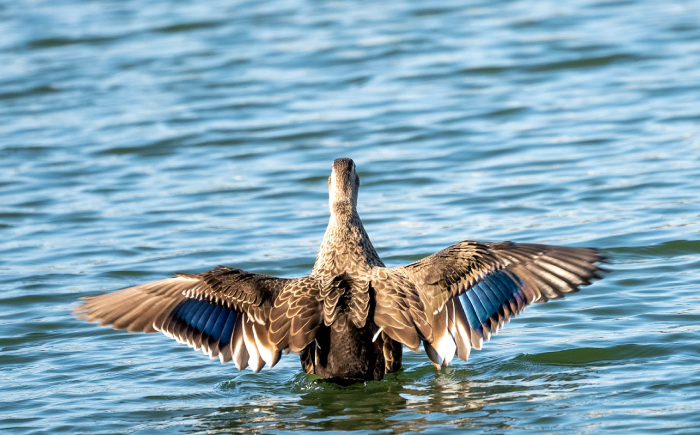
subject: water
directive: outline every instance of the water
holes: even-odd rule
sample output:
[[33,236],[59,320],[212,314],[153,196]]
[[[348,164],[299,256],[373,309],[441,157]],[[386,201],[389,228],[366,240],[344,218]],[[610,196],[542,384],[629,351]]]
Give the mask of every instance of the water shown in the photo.
[[[700,7],[695,1],[552,1],[392,2],[286,0],[261,2],[89,1],[0,2],[0,391],[0,430],[10,433],[286,433],[301,430],[329,433],[471,432],[478,433],[696,433],[700,424],[700,138]],[[405,353],[403,371],[380,382],[343,387],[317,382],[300,372],[299,359],[285,356],[277,367],[255,374],[210,360],[162,336],[129,334],[77,321],[69,314],[79,298],[221,264],[286,277],[302,276],[310,271],[328,219],[326,181],[333,158],[354,157],[362,182],[359,211],[379,253],[391,267],[407,263],[463,239],[523,241],[600,247],[612,258],[607,278],[561,301],[531,307],[471,358],[437,374],[423,354]]]

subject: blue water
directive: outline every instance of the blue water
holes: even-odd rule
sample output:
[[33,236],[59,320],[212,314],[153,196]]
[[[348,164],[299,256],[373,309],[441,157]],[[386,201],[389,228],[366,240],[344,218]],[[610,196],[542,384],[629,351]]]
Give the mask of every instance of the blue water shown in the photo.
[[[559,1],[381,2],[292,0],[235,2],[119,1],[0,1],[0,272],[0,430],[9,433],[286,433],[303,430],[321,433],[572,433],[698,433],[700,418],[700,4],[692,1]],[[437,373],[423,354],[405,353],[403,371],[380,382],[344,387],[319,382],[301,373],[298,358],[287,356],[272,370],[238,372],[159,335],[128,334],[75,320],[70,313],[79,298],[221,264],[286,277],[306,276],[311,268],[328,219],[327,183],[333,158],[353,157],[362,181],[358,210],[379,253],[390,267],[405,264],[463,239],[506,240],[599,247],[612,258],[606,278],[563,300],[530,307],[469,359]]]

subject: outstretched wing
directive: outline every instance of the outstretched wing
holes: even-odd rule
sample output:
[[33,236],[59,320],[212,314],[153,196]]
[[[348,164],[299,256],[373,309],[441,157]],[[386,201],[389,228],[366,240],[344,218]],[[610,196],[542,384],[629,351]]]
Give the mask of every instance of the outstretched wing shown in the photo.
[[[399,301],[400,297],[390,299],[395,306],[394,318],[419,319],[415,324],[427,354],[436,367],[447,366],[456,352],[462,360],[467,360],[471,348],[481,349],[484,340],[488,341],[510,318],[518,314],[529,304],[560,298],[569,293],[578,291],[579,287],[590,284],[592,279],[600,278],[597,263],[604,259],[596,249],[576,248],[507,242],[497,243],[482,243],[471,241],[463,241],[412,264],[388,270],[386,286],[400,287],[402,292],[412,294],[423,305],[421,313]],[[411,335],[404,332],[403,336],[395,333],[392,338],[414,348],[415,342],[407,342],[403,337]],[[421,324],[423,317],[429,328]],[[391,335],[391,328],[386,332]]]
[[[249,365],[257,373],[266,363],[271,367],[278,363],[282,350],[288,349],[293,334],[295,343],[310,343],[315,337],[315,329],[311,327],[293,329],[290,304],[307,308],[300,317],[313,317],[320,309],[316,296],[318,290],[311,278],[283,279],[220,266],[212,270],[199,274],[179,274],[175,277],[145,284],[102,295],[87,298],[74,312],[88,321],[99,321],[101,326],[112,325],[114,329],[125,329],[130,332],[160,332],[214,358],[218,356],[222,363],[233,360],[240,371]],[[295,292],[295,300],[286,299],[274,306],[279,296]],[[275,318],[276,331],[271,331],[271,317]]]

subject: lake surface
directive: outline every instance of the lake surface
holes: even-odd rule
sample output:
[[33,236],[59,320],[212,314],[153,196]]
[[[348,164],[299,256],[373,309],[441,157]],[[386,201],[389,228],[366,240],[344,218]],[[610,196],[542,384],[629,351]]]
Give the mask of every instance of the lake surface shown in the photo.
[[[700,5],[691,1],[553,1],[389,2],[287,0],[258,2],[66,1],[0,2],[0,276],[0,430],[5,433],[354,433],[403,433],[699,433],[700,420]],[[403,371],[382,381],[345,387],[319,382],[301,372],[298,357],[287,356],[272,370],[239,372],[158,334],[128,334],[75,320],[70,313],[79,298],[221,264],[284,277],[306,276],[311,268],[328,220],[327,184],[333,158],[355,158],[362,182],[358,210],[377,249],[389,267],[411,262],[460,240],[517,241],[600,247],[611,259],[606,278],[565,299],[531,307],[469,359],[437,373],[424,354],[405,353]]]

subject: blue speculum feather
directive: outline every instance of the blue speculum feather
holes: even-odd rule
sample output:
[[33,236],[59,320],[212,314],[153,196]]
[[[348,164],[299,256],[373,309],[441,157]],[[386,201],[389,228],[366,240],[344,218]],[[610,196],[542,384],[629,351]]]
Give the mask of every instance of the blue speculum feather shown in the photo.
[[214,309],[210,315],[209,314],[208,319],[203,328],[204,332],[205,332],[209,335],[211,335],[214,325],[215,325],[222,310],[221,306],[216,305]]
[[506,311],[504,310],[504,306],[509,305],[508,301],[512,296],[512,289],[507,288],[502,285],[496,276],[492,276],[485,284],[488,285],[492,290],[493,294],[497,296],[498,300],[498,312],[503,315],[506,316]]
[[220,341],[221,344],[226,344],[230,342],[231,337],[237,316],[236,312],[204,300],[188,299],[181,303],[175,312],[175,316],[188,325],[199,331],[203,331],[212,338]]
[[176,318],[182,318],[186,309],[190,306],[186,303],[189,301],[185,301],[177,306],[174,311],[173,314]]
[[222,344],[226,344],[230,342],[237,314],[235,311],[230,311],[230,312],[219,339]]
[[197,300],[186,300],[183,305],[184,305],[181,315],[179,317],[183,320],[188,324],[191,324],[192,319],[200,307]]
[[[493,317],[491,317],[493,320],[497,313],[504,314],[503,307],[503,303],[506,301],[503,301],[501,295],[495,290],[490,286],[487,285],[489,284],[484,283],[484,286],[486,286],[490,288],[490,292],[494,297],[498,299],[498,302],[494,305],[496,305],[496,308],[492,311],[491,316]],[[497,318],[496,321],[498,322]]]
[[194,326],[196,327],[197,323],[204,312],[209,308],[209,304],[206,302],[202,301],[198,301],[196,306],[198,306],[194,315],[188,323],[189,325]]
[[475,311],[466,293],[459,297],[461,301],[471,329],[474,330],[478,329],[481,325],[479,321],[478,316]]
[[487,317],[484,319],[480,319],[482,324],[484,328],[488,329],[492,329],[491,321],[492,313],[498,310],[498,307],[494,305],[491,301],[487,296],[487,290],[484,290],[483,281],[479,286],[476,294],[479,299],[484,307]]
[[229,310],[222,308],[221,312],[220,312],[216,321],[213,325],[210,331],[207,331],[208,334],[213,337],[220,337],[230,312]]
[[487,278],[478,285],[481,291],[479,295],[483,304],[484,302],[484,297],[481,297],[481,292],[484,295],[488,302],[487,311],[491,314],[495,313],[500,306],[500,302],[496,299],[498,299],[488,284],[487,284],[490,279]]
[[213,304],[207,304],[206,308],[202,312],[194,325],[198,330],[203,331],[205,326],[208,322],[209,318],[217,306]]
[[491,289],[493,293],[497,296],[499,304],[500,305],[507,301],[510,295],[511,290],[502,283],[500,278],[501,278],[502,273],[497,273],[487,279],[485,282]]
[[478,297],[472,288],[466,294],[473,308],[477,315],[478,325],[480,325],[484,320],[488,318],[488,314],[485,308],[480,301]]
[[[486,276],[480,281],[460,297],[469,324],[472,329],[477,330],[484,325],[488,325],[488,319],[497,313],[504,305],[508,304],[511,299],[514,303],[518,298],[524,304],[526,300],[518,284],[509,275],[502,271],[496,271]],[[512,275],[518,282],[523,283],[517,276]]]

